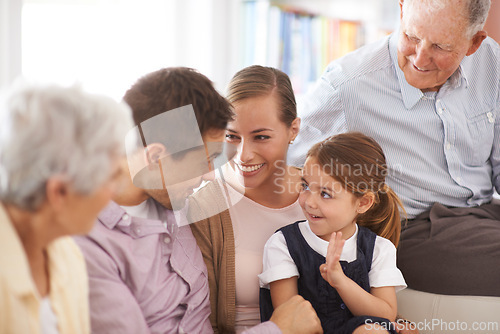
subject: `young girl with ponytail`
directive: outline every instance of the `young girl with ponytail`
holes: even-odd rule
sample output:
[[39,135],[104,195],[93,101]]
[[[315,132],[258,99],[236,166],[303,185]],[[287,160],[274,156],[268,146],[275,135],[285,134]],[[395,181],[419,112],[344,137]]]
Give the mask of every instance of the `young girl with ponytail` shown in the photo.
[[264,251],[264,262],[263,273],[259,276],[261,287],[261,318],[265,321],[273,309],[297,294],[310,301],[317,313],[325,333],[395,333],[394,323],[397,311],[396,291],[406,287],[404,279],[396,264],[396,249],[399,239],[401,227],[400,211],[404,211],[400,200],[384,181],[388,171],[382,148],[372,139],[360,133],[344,133],[329,138],[315,145],[309,150],[302,174],[302,189],[299,196],[299,203],[307,219],[281,228],[267,242]]

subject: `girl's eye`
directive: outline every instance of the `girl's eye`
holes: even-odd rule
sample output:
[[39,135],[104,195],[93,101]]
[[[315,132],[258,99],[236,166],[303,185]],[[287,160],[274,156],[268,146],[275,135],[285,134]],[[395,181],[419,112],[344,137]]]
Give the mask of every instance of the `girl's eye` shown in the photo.
[[333,197],[332,196],[326,192],[324,191],[321,192],[321,197],[325,199],[329,199]]
[[262,135],[259,135],[255,136],[255,139],[260,140],[265,140],[270,138],[270,136]]
[[301,189],[302,191],[306,191],[310,189],[309,188],[308,184],[307,184],[303,182],[301,184]]

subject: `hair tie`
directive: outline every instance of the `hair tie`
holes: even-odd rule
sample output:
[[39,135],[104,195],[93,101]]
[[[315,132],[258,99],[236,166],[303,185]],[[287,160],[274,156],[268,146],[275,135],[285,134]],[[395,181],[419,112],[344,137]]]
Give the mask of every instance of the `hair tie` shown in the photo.
[[380,188],[379,189],[379,193],[383,193],[387,194],[390,190],[390,188],[387,184],[386,182],[383,182]]

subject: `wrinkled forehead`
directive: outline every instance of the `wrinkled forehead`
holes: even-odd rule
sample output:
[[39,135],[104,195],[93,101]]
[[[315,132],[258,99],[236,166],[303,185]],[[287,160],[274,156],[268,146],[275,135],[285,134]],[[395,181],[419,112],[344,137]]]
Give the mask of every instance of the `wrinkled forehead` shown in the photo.
[[402,22],[405,26],[410,27],[419,23],[431,28],[435,26],[441,30],[441,25],[446,24],[448,29],[450,28],[449,24],[453,22],[453,26],[457,25],[462,26],[467,26],[469,21],[468,5],[466,1],[458,0],[459,1],[439,0],[407,0],[403,2]]
[[[437,45],[448,50],[462,51],[464,48],[468,48],[469,39],[467,35],[469,24],[468,18],[458,14],[460,10],[456,8],[447,8],[437,12],[427,13],[427,10],[410,10],[409,15],[404,15],[401,24],[401,32],[409,36],[433,45]],[[423,7],[420,5],[413,5],[416,7]]]

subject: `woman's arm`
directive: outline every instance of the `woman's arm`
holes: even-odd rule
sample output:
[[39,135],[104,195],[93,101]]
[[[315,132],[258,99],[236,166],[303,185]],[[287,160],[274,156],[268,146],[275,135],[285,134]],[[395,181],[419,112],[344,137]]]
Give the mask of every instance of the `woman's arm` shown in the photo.
[[207,268],[208,277],[210,293],[211,312],[210,316],[210,320],[214,333],[218,333],[217,319],[218,311],[217,313],[218,297],[218,273],[215,268],[218,266],[214,262],[215,260],[213,255],[213,251],[210,228],[209,219],[206,219],[190,225],[193,234],[202,253],[205,264]]

